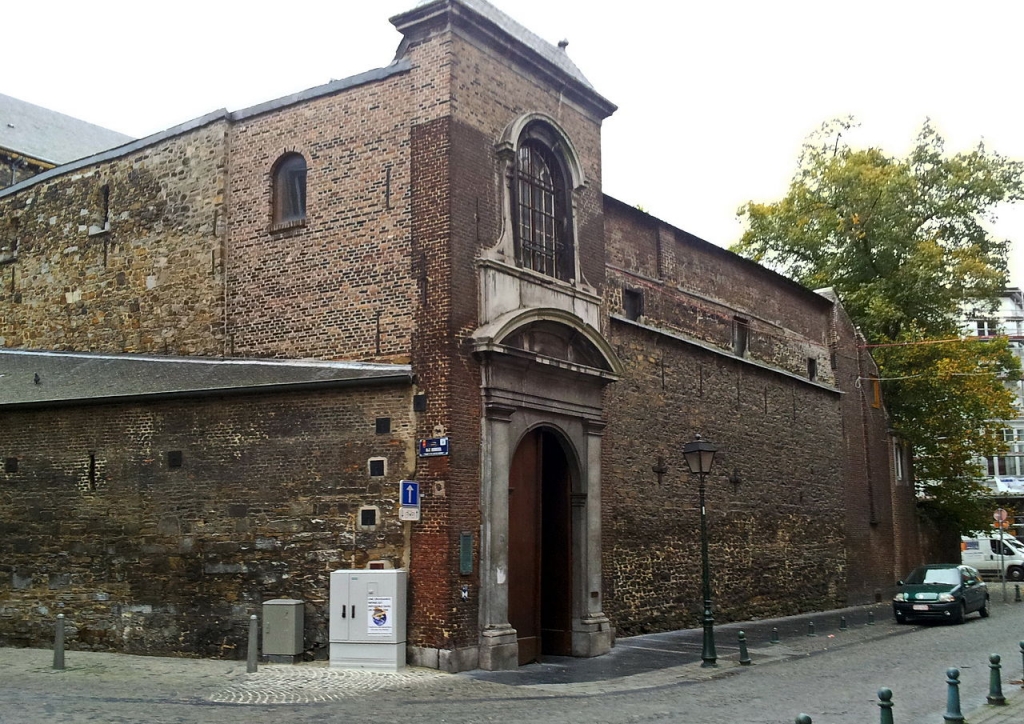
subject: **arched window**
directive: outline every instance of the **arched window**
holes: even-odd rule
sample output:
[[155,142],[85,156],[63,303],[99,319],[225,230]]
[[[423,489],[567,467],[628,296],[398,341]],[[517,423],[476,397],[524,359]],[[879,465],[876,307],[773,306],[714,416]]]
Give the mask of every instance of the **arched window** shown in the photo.
[[513,214],[517,261],[525,268],[563,280],[574,279],[574,246],[570,193],[563,163],[553,148],[553,140],[542,126],[534,125],[527,129],[518,147],[514,170],[513,197]]
[[275,230],[299,226],[305,223],[306,215],[306,161],[302,155],[290,152],[279,159],[274,167],[272,192],[273,202],[273,229]]

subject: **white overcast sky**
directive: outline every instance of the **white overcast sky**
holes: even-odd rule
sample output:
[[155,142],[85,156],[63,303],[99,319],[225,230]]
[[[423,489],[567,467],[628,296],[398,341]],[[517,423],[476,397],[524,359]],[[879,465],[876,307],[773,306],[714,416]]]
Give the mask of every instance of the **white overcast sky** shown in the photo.
[[[904,155],[927,117],[947,140],[947,151],[967,150],[983,140],[989,148],[1011,158],[1024,159],[1024,96],[1021,77],[1024,1],[1002,0],[968,3],[945,0],[802,0],[697,2],[693,0],[494,0],[495,5],[547,41],[569,40],[568,53],[599,92],[620,108],[603,126],[604,192],[719,245],[732,244],[742,231],[735,212],[746,200],[771,201],[784,195],[805,136],[830,118],[852,114],[862,125],[849,141]],[[414,6],[417,0],[288,0],[284,4],[185,0],[165,3],[113,0],[34,0],[5,4],[0,92],[134,136],[144,136],[223,107],[235,110],[390,63],[401,38],[387,18]],[[1012,241],[1011,284],[1024,286],[1024,205],[1001,210],[995,232]]]

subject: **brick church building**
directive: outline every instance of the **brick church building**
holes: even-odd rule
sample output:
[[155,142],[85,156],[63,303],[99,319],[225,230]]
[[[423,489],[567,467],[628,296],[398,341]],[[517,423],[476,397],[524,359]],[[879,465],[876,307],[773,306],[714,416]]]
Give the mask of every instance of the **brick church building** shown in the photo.
[[[598,656],[619,636],[699,625],[702,607],[696,479],[686,471],[681,448],[698,433],[719,447],[706,494],[716,620],[791,614],[877,600],[920,556],[913,490],[903,450],[889,432],[872,360],[835,296],[813,291],[601,193],[601,125],[616,107],[593,88],[561,47],[544,42],[483,0],[433,0],[391,19],[403,36],[393,64],[238,112],[219,112],[21,180],[0,195],[0,645],[47,645],[56,612],[67,616],[69,647],[244,657],[248,618],[269,598],[304,600],[307,654],[325,655],[329,571],[378,565],[409,570],[408,650],[410,662],[450,670],[511,668],[548,654]],[[399,481],[420,482],[420,520],[400,521]],[[448,438],[447,455],[420,456],[421,440]]]

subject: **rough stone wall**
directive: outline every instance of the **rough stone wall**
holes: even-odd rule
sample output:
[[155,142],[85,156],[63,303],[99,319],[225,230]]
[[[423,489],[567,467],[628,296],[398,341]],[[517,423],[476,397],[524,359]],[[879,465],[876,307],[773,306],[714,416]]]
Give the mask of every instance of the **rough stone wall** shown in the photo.
[[225,122],[216,122],[131,153],[0,196],[0,248],[8,249],[0,258],[0,344],[10,347],[107,352],[141,352],[210,355],[223,352],[222,226],[225,183]]
[[[734,620],[837,607],[845,601],[847,580],[844,540],[845,502],[839,393],[806,380],[806,367],[779,361],[804,359],[810,349],[825,358],[824,377],[829,378],[826,341],[830,308],[806,293],[803,298],[741,260],[690,243],[675,246],[674,266],[687,269],[699,264],[706,279],[698,291],[681,281],[657,279],[659,245],[667,237],[637,212],[606,208],[609,257],[639,269],[609,267],[605,298],[609,314],[622,315],[621,287],[640,288],[644,295],[644,317],[638,321],[613,319],[610,339],[627,371],[607,392],[608,425],[605,436],[603,522],[605,608],[621,635],[699,625],[702,609],[698,479],[688,473],[681,454],[683,445],[698,432],[719,447],[712,473],[706,479],[709,548],[716,621]],[[753,319],[748,362],[732,355],[731,336],[723,329],[735,314]],[[755,307],[741,307],[744,296],[765,301]],[[697,261],[688,257],[692,247],[701,252]],[[673,333],[702,344],[677,339]],[[766,319],[768,309],[778,316]]]
[[[266,600],[283,597],[305,600],[305,644],[311,655],[325,651],[328,638],[327,596],[331,569],[365,567],[369,560],[389,560],[396,568],[408,563],[402,524],[397,521],[398,481],[414,471],[414,427],[408,388],[403,386],[155,402],[147,404],[9,411],[0,418],[0,458],[18,460],[16,473],[0,467],[0,645],[50,646],[56,613],[66,614],[69,647],[153,654],[181,653],[232,658],[245,657],[248,617]],[[381,514],[376,530],[357,527],[359,506],[377,506]],[[370,477],[367,463],[372,456],[386,459],[386,476]],[[375,434],[377,417],[391,418],[391,434]],[[169,468],[168,452],[181,451],[181,468]]]

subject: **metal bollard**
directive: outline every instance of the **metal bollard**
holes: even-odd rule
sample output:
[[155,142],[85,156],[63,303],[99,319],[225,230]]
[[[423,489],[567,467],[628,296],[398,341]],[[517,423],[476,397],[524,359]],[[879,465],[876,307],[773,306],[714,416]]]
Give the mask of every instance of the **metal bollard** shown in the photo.
[[258,635],[257,616],[254,614],[250,616],[249,629],[247,659],[247,673],[256,673],[258,669],[257,657],[258,659]]
[[745,633],[741,630],[738,634],[739,654],[740,654],[739,663],[742,665],[749,665],[752,663],[747,648]]
[[1001,685],[1001,675],[1000,656],[994,653],[989,656],[990,666],[990,686],[989,693],[987,697],[987,703],[996,706],[1001,706],[1007,703],[1003,695]]
[[873,611],[869,611],[867,615],[867,625],[872,626],[875,622],[874,617],[874,613]]
[[799,714],[795,720],[795,724],[813,724],[810,716],[805,714]]
[[848,630],[847,620],[845,616],[840,616],[840,623],[839,630],[844,631]]
[[880,714],[880,724],[893,724],[893,715],[892,710],[893,706],[892,699],[892,690],[883,687],[879,689],[877,695],[879,700]]
[[815,626],[813,621],[808,621],[808,630],[807,637],[815,637],[816,635],[815,630]]
[[955,668],[951,668],[946,671],[948,688],[947,691],[947,711],[943,714],[944,722],[950,723],[962,724],[965,720],[961,710],[959,690],[959,681],[960,671]]
[[1022,600],[1020,586],[1020,584],[1015,584],[1015,595],[1014,602],[1021,602]]
[[52,668],[56,670],[63,670],[65,667],[64,657],[65,635],[64,627],[65,621],[64,614],[57,614],[54,648],[53,664]]
[[[770,640],[770,644],[780,644],[779,633],[777,627],[773,627]],[[1022,655],[1024,655],[1024,642],[1021,641]]]
[[1022,659],[1022,669],[1024,669],[1024,641],[1020,641],[1019,643],[1019,647],[1021,651]]

